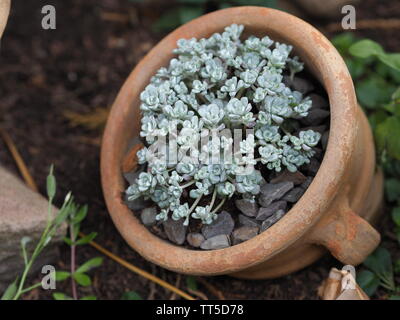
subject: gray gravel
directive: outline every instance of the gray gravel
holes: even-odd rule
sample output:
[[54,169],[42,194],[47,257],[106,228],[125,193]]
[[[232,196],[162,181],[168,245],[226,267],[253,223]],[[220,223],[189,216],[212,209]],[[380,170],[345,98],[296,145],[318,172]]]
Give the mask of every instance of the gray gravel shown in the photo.
[[258,200],[261,206],[263,207],[267,207],[275,200],[277,200],[281,198],[289,191],[294,187],[294,183],[289,181],[284,181],[286,182],[282,182],[274,184],[271,183],[265,184],[261,187],[261,192]]
[[257,215],[259,208],[258,204],[254,201],[246,199],[238,199],[240,200],[236,200],[235,203],[236,207],[245,215],[250,217],[254,217]]
[[229,236],[225,234],[221,234],[210,238],[206,240],[201,244],[200,248],[204,250],[212,250],[225,248],[230,246],[231,245],[230,241]]
[[201,231],[202,231],[203,236],[207,239],[214,237],[214,236],[223,234],[226,235],[230,235],[233,230],[234,226],[234,221],[229,213],[225,211],[221,211],[223,212],[219,213],[217,218],[212,224],[203,226]]

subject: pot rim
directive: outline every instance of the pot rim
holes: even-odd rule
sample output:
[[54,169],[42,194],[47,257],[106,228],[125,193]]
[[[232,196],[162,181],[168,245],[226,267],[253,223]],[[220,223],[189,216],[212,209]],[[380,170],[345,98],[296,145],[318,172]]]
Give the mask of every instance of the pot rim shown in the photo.
[[[344,61],[330,42],[316,29],[304,21],[290,14],[274,9],[250,6],[225,9],[213,12],[186,23],[162,39],[140,62],[131,73],[121,89],[112,107],[104,133],[101,151],[101,171],[103,191],[108,209],[116,227],[129,245],[147,259],[161,266],[174,271],[193,274],[219,274],[230,273],[250,267],[270,258],[283,250],[300,238],[314,225],[329,208],[334,198],[346,179],[345,173],[349,166],[358,124],[356,120],[357,104],[352,80]],[[154,73],[148,70],[156,70],[172,57],[172,50],[179,38],[206,37],[215,32],[219,32],[232,23],[243,24],[247,28],[262,28],[272,39],[281,38],[287,43],[292,44],[298,54],[312,73],[318,78],[328,94],[331,111],[331,123],[328,144],[323,161],[313,181],[302,197],[286,215],[270,228],[251,239],[240,244],[222,249],[206,251],[186,249],[163,240],[150,232],[123,202],[121,195],[125,188],[120,165],[127,143],[124,128],[133,100],[137,99],[140,93]],[[160,56],[167,57],[163,61]]]

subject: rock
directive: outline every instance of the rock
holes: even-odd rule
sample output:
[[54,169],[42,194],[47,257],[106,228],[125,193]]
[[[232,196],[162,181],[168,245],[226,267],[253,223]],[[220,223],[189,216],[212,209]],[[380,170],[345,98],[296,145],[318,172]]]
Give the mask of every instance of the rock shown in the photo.
[[200,248],[204,250],[209,250],[220,249],[225,248],[230,246],[230,241],[229,237],[225,234],[221,234],[210,238],[206,240],[201,244]]
[[321,138],[321,142],[323,150],[326,150],[328,142],[329,136],[329,131],[327,131],[323,133]]
[[298,91],[302,93],[303,95],[308,93],[314,90],[315,87],[314,86],[311,82],[305,79],[298,77],[295,76],[293,80],[291,80],[289,76],[284,76],[284,80],[285,84],[286,84],[296,91]]
[[191,246],[196,247],[200,247],[200,246],[205,240],[204,236],[202,234],[198,233],[189,233],[186,238],[187,241]]
[[130,185],[136,182],[137,178],[139,177],[140,173],[144,172],[143,168],[142,168],[132,172],[122,172],[123,176],[128,183]]
[[239,224],[242,226],[256,227],[260,227],[260,225],[258,221],[252,218],[250,218],[244,215],[240,214],[239,215]]
[[286,194],[284,196],[282,199],[283,200],[288,201],[286,202],[294,203],[298,201],[304,193],[305,191],[304,189],[300,187],[297,187],[291,190]]
[[300,120],[301,123],[305,125],[314,126],[321,124],[330,114],[330,112],[326,110],[322,109],[311,109],[308,113],[308,115]]
[[329,109],[329,104],[327,100],[323,97],[317,94],[313,93],[311,93],[308,97],[311,99],[312,103],[312,109]]
[[180,245],[184,243],[186,236],[186,231],[187,227],[183,225],[183,220],[178,220],[176,221],[171,218],[164,222],[163,221],[164,230],[169,240],[175,243]]
[[[256,219],[260,221],[261,220],[262,221],[266,219],[274,214],[278,211],[281,210],[286,211],[287,206],[287,202],[282,200],[274,202],[267,207],[261,207],[259,211]],[[287,192],[290,193],[291,191]],[[284,196],[283,200],[285,198]]]
[[236,200],[235,203],[236,207],[244,214],[250,217],[255,217],[257,214],[259,207],[256,202],[257,201],[254,201],[246,199],[239,199],[241,200]]
[[140,217],[143,224],[148,227],[153,225],[157,223],[156,217],[158,213],[158,211],[156,207],[149,207],[151,208],[146,208],[142,210]]
[[262,223],[260,232],[262,232],[266,230],[274,224],[285,215],[285,211],[281,210],[279,210],[273,215],[267,219]]
[[307,190],[307,189],[312,182],[313,181],[313,177],[309,176],[310,177],[307,177],[306,181],[300,185],[301,188],[305,190]]
[[243,226],[233,231],[232,236],[232,241],[233,245],[238,244],[242,242],[246,241],[254,237],[258,234],[259,228],[260,227],[255,227]]
[[343,6],[348,5],[353,5],[357,4],[360,0],[323,0],[325,1],[317,0],[295,0],[294,3],[305,10],[309,14],[315,17],[322,18],[336,18],[342,15],[341,10]]
[[309,164],[305,165],[305,169],[307,170],[307,173],[313,176],[315,176],[318,171],[320,166],[320,162],[314,158],[311,158]]
[[130,209],[133,211],[140,211],[152,205],[153,204],[149,201],[144,200],[142,197],[136,199],[131,201],[126,198],[129,196],[125,195],[125,202],[129,209]]
[[201,231],[205,238],[208,239],[213,237],[217,235],[230,235],[233,230],[234,226],[234,221],[229,213],[225,211],[221,211],[223,212],[219,213],[217,218],[212,224],[203,226]]
[[259,196],[258,200],[261,206],[266,207],[267,207],[275,200],[277,200],[283,197],[285,193],[286,193],[294,187],[294,183],[289,181],[284,181],[286,182],[274,183],[276,184],[271,183],[265,184],[261,187],[261,192]]
[[[7,286],[11,283],[22,270],[24,265],[21,254],[20,243],[22,237],[29,237],[33,240],[28,244],[29,255],[37,242],[46,226],[48,217],[48,200],[43,197],[38,193],[34,192],[29,188],[19,179],[0,166],[0,292],[3,292]],[[62,225],[57,234],[39,257],[31,270],[30,274],[36,274],[45,264],[53,264],[58,258],[58,245],[63,243],[62,238],[66,232],[66,225]],[[53,207],[53,214],[58,213],[57,208]]]
[[290,170],[285,170],[270,181],[274,184],[286,181],[293,182],[294,185],[298,185],[301,184],[306,181],[307,178],[299,171],[293,172],[288,171]]

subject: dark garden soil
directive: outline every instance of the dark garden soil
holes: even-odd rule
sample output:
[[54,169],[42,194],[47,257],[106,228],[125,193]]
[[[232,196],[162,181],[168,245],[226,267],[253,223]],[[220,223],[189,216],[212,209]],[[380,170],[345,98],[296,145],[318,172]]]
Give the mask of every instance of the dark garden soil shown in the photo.
[[[135,65],[163,35],[151,31],[151,25],[160,9],[145,7],[139,8],[127,0],[65,0],[14,0],[8,27],[3,38],[0,54],[1,63],[0,72],[0,124],[12,137],[26,162],[42,193],[45,194],[45,180],[50,164],[55,164],[58,187],[56,203],[60,204],[65,194],[71,190],[79,203],[90,205],[90,213],[83,226],[83,232],[97,231],[98,235],[97,241],[109,250],[136,265],[186,290],[185,278],[148,263],[129,247],[116,230],[105,207],[100,183],[99,166],[99,150],[102,128],[92,129],[80,126],[74,127],[65,116],[65,112],[93,113],[100,108],[106,108],[111,105],[121,85]],[[302,271],[279,279],[259,281],[243,281],[224,276],[205,279],[229,299],[317,299],[317,289],[332,267],[341,268],[341,264],[330,256],[326,256],[318,262]],[[119,299],[124,292],[134,290],[144,298],[171,299],[171,293],[128,271],[116,263],[106,258],[103,265],[93,272],[93,289],[81,289],[80,295],[94,294],[100,299]],[[365,0],[357,10],[357,18],[391,18],[400,16],[400,5],[397,0],[383,1]],[[400,51],[399,30],[356,31],[358,35],[370,37],[380,42],[389,50]],[[57,30],[47,31],[41,29],[41,7],[46,4],[54,4],[57,10]],[[394,228],[387,213],[378,227],[382,234],[384,246],[395,251],[396,245],[389,232]],[[3,142],[0,140],[0,164],[18,174],[17,169]],[[78,247],[78,263],[100,254],[89,246]],[[62,245],[58,268],[69,268],[69,246]],[[51,294],[41,291],[35,291],[24,298],[31,299],[49,299]],[[200,283],[198,289],[210,298],[218,298]],[[59,285],[58,291],[70,292],[69,281]],[[334,21],[318,21],[318,27]],[[381,291],[376,297],[384,298]]]

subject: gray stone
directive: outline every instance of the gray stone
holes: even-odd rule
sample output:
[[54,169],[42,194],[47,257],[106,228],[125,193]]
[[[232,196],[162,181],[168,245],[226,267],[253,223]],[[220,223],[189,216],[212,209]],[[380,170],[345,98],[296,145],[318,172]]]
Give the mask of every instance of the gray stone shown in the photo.
[[260,232],[262,232],[266,230],[274,224],[279,220],[285,215],[285,211],[281,210],[279,210],[273,215],[267,219],[262,223]]
[[156,217],[158,213],[158,211],[156,207],[148,207],[150,208],[146,208],[141,211],[141,215],[140,215],[142,223],[146,226],[148,227],[153,225],[157,223]]
[[305,165],[305,169],[306,169],[308,174],[315,176],[318,171],[320,166],[320,162],[316,159],[315,158],[311,158],[309,164]]
[[200,247],[201,249],[206,250],[222,249],[230,246],[230,241],[229,237],[225,234],[222,234],[215,236],[208,239],[203,242]]
[[[284,210],[285,211],[287,207],[287,202],[282,200],[274,202],[267,207],[261,207],[259,211],[256,219],[260,221],[261,220],[262,221],[266,219],[274,214],[278,211],[280,210]],[[291,191],[287,192],[290,193]]]
[[178,220],[176,221],[171,218],[164,222],[163,221],[164,230],[169,240],[175,243],[180,245],[184,243],[186,236],[186,231],[187,227],[183,225],[183,220]]
[[294,187],[294,183],[289,181],[284,181],[286,182],[281,182],[273,184],[273,183],[264,184],[261,188],[261,192],[258,199],[259,203],[262,207],[268,207],[273,201],[278,200],[283,197],[285,193],[286,193]]
[[255,227],[243,226],[233,231],[232,236],[232,241],[233,245],[238,244],[242,242],[246,241],[254,237],[258,234],[259,228],[260,227]]
[[284,79],[285,83],[291,87],[293,89],[302,93],[302,94],[306,94],[314,90],[314,85],[309,81],[305,79],[298,77],[294,77],[292,81],[289,76],[285,76]]
[[329,136],[329,131],[327,131],[323,133],[321,138],[321,142],[323,150],[326,150],[328,142]]
[[314,126],[316,126],[322,123],[330,114],[330,112],[326,110],[322,109],[314,109],[312,108],[308,113],[308,115],[300,120],[301,123],[305,125]]
[[299,186],[305,190],[307,190],[308,186],[309,187],[313,180],[313,177],[309,176],[310,177],[307,177],[306,181]]
[[257,201],[253,201],[246,199],[239,199],[241,200],[236,200],[235,203],[236,207],[244,214],[250,217],[255,217],[257,214],[259,207],[256,202]]
[[[48,217],[48,200],[43,197],[38,193],[34,192],[29,188],[19,179],[0,166],[0,292],[3,292],[7,286],[11,283],[22,270],[24,263],[21,255],[20,242],[21,238],[26,236],[32,239],[28,246],[28,250],[30,253],[36,244],[46,226]],[[51,264],[58,259],[58,245],[62,243],[62,238],[66,232],[66,225],[62,225],[57,234],[39,257],[31,270],[31,274],[35,274],[44,264]],[[57,208],[53,207],[53,214],[58,213]]]
[[130,185],[136,182],[137,179],[141,172],[142,173],[144,171],[143,169],[139,169],[133,172],[123,173],[122,173],[125,179],[129,184]]
[[293,182],[294,185],[298,185],[301,184],[306,181],[307,178],[301,172],[297,170],[296,172],[290,172],[289,170],[285,170],[270,181],[274,184],[286,181]]
[[300,187],[296,187],[288,192],[282,199],[283,200],[288,201],[286,202],[294,203],[298,201],[304,193],[305,191],[304,189]]
[[229,213],[225,211],[221,211],[223,212],[219,213],[217,218],[212,224],[203,226],[201,231],[205,238],[208,239],[213,237],[217,235],[223,235],[221,234],[229,235],[233,231],[234,225],[234,221]]
[[253,218],[248,217],[242,214],[239,214],[239,224],[242,226],[256,227],[260,227],[260,223],[256,220]]
[[200,246],[205,240],[204,236],[202,234],[198,233],[189,233],[186,238],[187,241],[191,246],[196,247],[200,247]]
[[311,93],[308,97],[311,99],[312,103],[312,109],[329,109],[329,104],[327,100],[323,97],[317,94],[313,93]]
[[129,196],[125,195],[125,202],[129,209],[130,209],[135,212],[141,211],[141,210],[151,206],[151,202],[149,201],[144,200],[143,197],[141,197],[131,201],[127,199],[128,197]]

